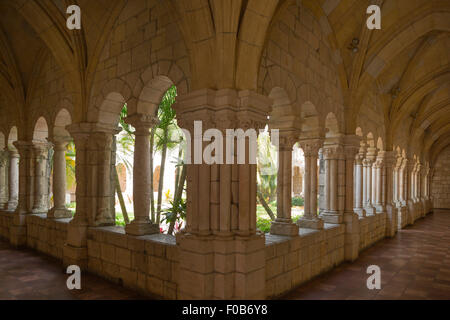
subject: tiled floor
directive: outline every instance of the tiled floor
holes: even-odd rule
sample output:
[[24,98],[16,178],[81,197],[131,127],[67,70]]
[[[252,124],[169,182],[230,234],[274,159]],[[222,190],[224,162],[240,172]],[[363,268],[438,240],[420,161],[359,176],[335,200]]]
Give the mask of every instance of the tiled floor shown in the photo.
[[68,276],[57,261],[30,250],[16,250],[11,247],[4,241],[0,241],[0,300],[42,300],[46,299],[51,300],[55,299],[62,300],[111,300],[142,299],[144,298],[135,293],[93,275],[82,273],[81,282],[82,290],[68,290],[66,284]]
[[[417,221],[415,225],[400,231],[394,239],[383,240],[360,254],[359,259],[353,263],[346,263],[300,287],[282,299],[450,299],[450,211],[436,211],[435,213]],[[82,274],[82,290],[69,291],[65,284],[68,276],[56,261],[30,250],[15,250],[4,242],[0,242],[0,299],[144,299],[137,294],[89,274]],[[366,286],[368,275],[365,271],[369,265],[378,265],[381,269],[381,290],[368,290]]]
[[[417,220],[415,224],[399,231],[395,238],[382,240],[372,247],[362,252],[357,260],[353,263],[346,263],[339,266],[328,273],[316,278],[283,297],[283,299],[417,299],[450,299],[450,211],[435,210],[435,212],[423,219]],[[381,290],[369,290],[366,285],[367,279],[370,275],[366,273],[369,265],[378,265],[381,270]]]

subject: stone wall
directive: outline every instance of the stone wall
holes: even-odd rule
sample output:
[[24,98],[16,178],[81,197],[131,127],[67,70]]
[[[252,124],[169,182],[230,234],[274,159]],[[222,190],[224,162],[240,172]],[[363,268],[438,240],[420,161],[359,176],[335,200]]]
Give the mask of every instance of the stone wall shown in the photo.
[[359,221],[360,225],[360,239],[359,250],[361,251],[367,248],[385,237],[386,221],[386,213],[377,214],[375,216],[360,217]]
[[433,200],[433,208],[450,208],[450,147],[443,151],[438,159],[434,168],[434,174],[432,178],[431,193]]
[[136,237],[125,234],[124,227],[101,227],[99,228],[89,228],[88,233],[88,270],[100,276],[129,288],[137,290],[144,294],[151,294],[164,299],[177,299],[178,267],[178,249],[175,242],[175,237],[161,234]]
[[300,236],[294,237],[278,236],[266,234],[266,298],[272,298],[284,294],[303,283],[322,273],[326,272],[344,261],[344,239],[345,226],[341,225],[325,224],[324,230],[300,229]]
[[10,231],[9,233],[10,226],[12,223],[12,214],[10,213],[0,212],[0,238],[7,239],[9,240],[10,236]]
[[60,260],[63,260],[63,249],[67,236],[67,226],[71,219],[47,219],[46,214],[26,215],[27,237],[27,246],[38,251],[51,256]]

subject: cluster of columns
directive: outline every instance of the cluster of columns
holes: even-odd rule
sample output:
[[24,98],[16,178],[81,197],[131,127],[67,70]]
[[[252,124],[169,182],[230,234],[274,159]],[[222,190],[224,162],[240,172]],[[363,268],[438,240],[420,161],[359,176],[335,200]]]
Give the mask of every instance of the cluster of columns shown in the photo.
[[385,212],[387,183],[385,161],[385,152],[381,151],[377,152],[376,147],[367,147],[365,143],[361,142],[359,150],[355,158],[355,203],[354,210],[360,217],[371,216],[377,213]]
[[[25,235],[25,216],[28,214],[47,214],[47,218],[67,218],[72,216],[69,210],[65,208],[66,174],[66,160],[65,156],[66,148],[69,140],[63,140],[55,138],[53,143],[42,141],[16,141],[9,147],[7,151],[2,151],[0,155],[0,210],[7,212],[13,215],[13,224],[11,227],[11,242],[15,245],[20,246],[25,244],[26,240]],[[53,172],[53,185],[54,207],[49,211],[49,184],[48,159],[49,151],[54,145]]]

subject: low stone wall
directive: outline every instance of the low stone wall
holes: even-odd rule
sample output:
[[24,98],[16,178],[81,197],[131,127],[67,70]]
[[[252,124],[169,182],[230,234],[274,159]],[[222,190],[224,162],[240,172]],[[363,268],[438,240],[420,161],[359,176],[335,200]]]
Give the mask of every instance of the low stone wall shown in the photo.
[[100,227],[88,229],[88,270],[93,273],[129,288],[137,290],[144,294],[150,293],[158,297],[166,299],[177,299],[178,268],[179,264],[178,251],[174,236],[159,234],[138,237],[126,235],[123,227]]
[[386,213],[377,213],[372,216],[360,217],[359,221],[360,225],[360,235],[359,252],[369,247],[385,237],[386,223]]
[[5,211],[0,211],[0,238],[2,238],[8,240],[10,239],[10,227],[12,223],[12,219],[13,217],[12,213],[4,212]]
[[[179,251],[175,237],[162,234],[158,234],[138,237],[126,235],[123,227],[97,227],[88,229],[87,251],[88,257],[88,271],[114,282],[156,298],[178,299]],[[266,297],[271,298],[280,296],[309,280],[330,270],[344,261],[345,225],[325,224],[324,230],[300,229],[298,236],[292,237],[266,234],[265,267],[266,281],[265,285]],[[27,246],[61,260],[63,255],[63,248],[67,235],[67,226],[71,219],[48,219],[43,215],[26,215]],[[360,252],[385,237],[386,223],[386,213],[359,218]],[[13,214],[0,211],[0,236],[8,240],[10,227],[13,221]]]
[[300,229],[300,235],[295,237],[278,236],[266,234],[266,298],[272,298],[284,294],[303,283],[322,273],[326,272],[344,261],[344,239],[345,225],[325,224],[324,230]]
[[47,219],[46,214],[34,214],[26,216],[27,236],[27,246],[38,251],[51,256],[60,260],[63,260],[63,247],[65,243],[67,235],[67,226],[71,219]]

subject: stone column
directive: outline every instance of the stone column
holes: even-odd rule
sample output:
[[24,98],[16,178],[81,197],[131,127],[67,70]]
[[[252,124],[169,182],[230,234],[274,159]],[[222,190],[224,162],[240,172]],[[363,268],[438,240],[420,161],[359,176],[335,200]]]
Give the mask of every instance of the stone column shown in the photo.
[[8,200],[8,185],[7,187],[8,179],[8,161],[9,155],[7,151],[0,151],[0,210],[6,209],[5,207],[7,206]]
[[47,173],[46,175],[47,170],[48,152],[51,145],[47,143],[33,143],[34,164],[35,172],[34,180],[35,184],[34,197],[34,201],[32,211],[33,214],[47,213],[48,209],[48,193],[47,195],[48,186]]
[[150,211],[150,194],[152,191],[150,177],[150,148],[149,131],[153,126],[157,124],[157,117],[140,114],[135,114],[127,118],[127,123],[131,124],[135,129],[135,142],[134,155],[133,178],[133,195],[134,219],[131,223],[127,225],[125,229],[128,234],[139,236],[149,234],[159,233],[159,226],[151,222],[149,217]]
[[87,247],[88,209],[88,181],[91,181],[91,184],[95,183],[95,177],[89,177],[89,171],[88,156],[89,150],[88,148],[91,128],[91,124],[87,123],[82,123],[78,124],[74,124],[67,128],[74,140],[76,155],[75,173],[77,182],[76,187],[76,211],[74,217],[67,226],[67,238],[63,250],[63,262],[64,266],[73,265],[77,265],[83,269],[87,268]]
[[309,139],[300,141],[300,145],[303,150],[305,159],[305,188],[304,192],[305,196],[304,216],[299,219],[297,223],[302,228],[323,229],[324,221],[318,217],[317,208],[317,199],[318,177],[318,169],[317,162],[319,149],[322,147],[323,142],[319,139]]
[[364,174],[363,163],[365,151],[365,146],[361,145],[358,152],[355,156],[355,189],[356,187],[355,194],[355,206],[354,211],[361,217],[366,217],[366,212],[364,208],[364,201],[363,203],[364,197]]
[[366,168],[366,193],[367,191],[366,198],[365,208],[367,216],[368,215],[374,215],[375,213],[375,209],[372,203],[372,186],[373,188],[372,179],[372,166],[376,158],[376,148],[372,147],[368,147],[366,157],[364,164]]
[[8,186],[9,194],[9,198],[6,206],[6,210],[11,212],[15,211],[18,205],[19,183],[19,160],[20,158],[18,150],[9,150],[9,165],[8,180],[9,184]]
[[66,201],[66,187],[67,189],[66,180],[66,156],[67,146],[71,140],[70,138],[63,138],[57,137],[52,140],[54,146],[53,165],[53,189],[54,207],[48,212],[47,217],[50,218],[72,218],[72,214],[70,210],[67,209],[65,205]]
[[383,188],[385,176],[384,171],[384,160],[385,152],[383,151],[379,151],[378,154],[377,159],[375,163],[376,179],[375,205],[377,214],[378,213],[382,213],[386,211],[385,204],[385,197]]
[[272,223],[270,233],[277,235],[297,236],[299,231],[298,226],[292,222],[291,216],[292,196],[292,152],[294,144],[298,139],[298,135],[294,133],[291,136],[281,131],[281,136],[279,140],[278,149],[278,163],[277,186],[277,219]]
[[353,207],[354,203],[353,198],[354,192],[353,188],[354,184],[354,168],[360,143],[360,137],[353,135],[344,136],[345,171],[345,188],[344,192],[345,198],[345,205],[343,217],[343,222],[346,226],[345,231],[345,242],[344,253],[346,261],[353,261],[358,257],[359,251],[359,241],[360,237],[359,220],[359,214],[354,211]]
[[340,139],[337,141],[325,143],[323,150],[325,165],[325,197],[326,209],[321,215],[321,217],[325,223],[332,223],[337,224],[342,223],[343,219],[344,203],[340,203],[341,198],[340,196],[343,183],[346,177],[339,173],[345,173],[345,166],[339,169],[341,160],[344,160],[343,149]]
[[397,208],[393,200],[393,183],[394,181],[393,170],[396,159],[393,151],[387,151],[385,154],[386,181],[384,187],[386,191],[386,209],[387,213],[386,218],[387,218],[386,225],[386,235],[389,237],[393,237],[397,231],[397,225],[398,217]]
[[79,266],[83,269],[87,267],[87,227],[93,227],[115,225],[114,214],[111,207],[111,159],[113,135],[121,131],[115,127],[107,127],[92,123],[75,123],[66,128],[70,133],[74,140],[76,152],[76,200],[77,202],[75,215],[68,225],[67,230],[67,240],[63,252],[63,263],[65,266],[75,264]]
[[[256,230],[256,157],[249,157],[250,149],[256,156],[257,130],[264,128],[270,108],[271,100],[252,91],[240,91],[232,89],[213,90],[209,89],[201,89],[177,98],[174,108],[176,110],[178,123],[188,137],[189,142],[194,137],[194,142],[188,145],[187,152],[193,155],[187,165],[187,208],[185,229],[176,235],[179,250],[180,260],[178,295],[179,299],[261,299],[265,297],[265,236]],[[212,161],[206,164],[203,154],[212,154],[210,143],[203,142],[201,138],[205,129],[213,129],[209,132],[216,140],[214,152],[223,162]],[[221,139],[224,133],[228,135],[226,139]],[[228,150],[224,155],[222,150]]]
[[[13,216],[13,221],[10,230],[10,241],[13,246],[20,247],[26,244],[26,226],[25,219],[26,215],[30,213],[30,209],[27,202],[27,188],[30,179],[29,174],[30,162],[32,150],[32,144],[25,141],[15,141],[14,144],[20,156],[16,158],[20,160],[18,170],[18,193],[18,203]],[[16,157],[14,154],[10,161],[15,162]]]

